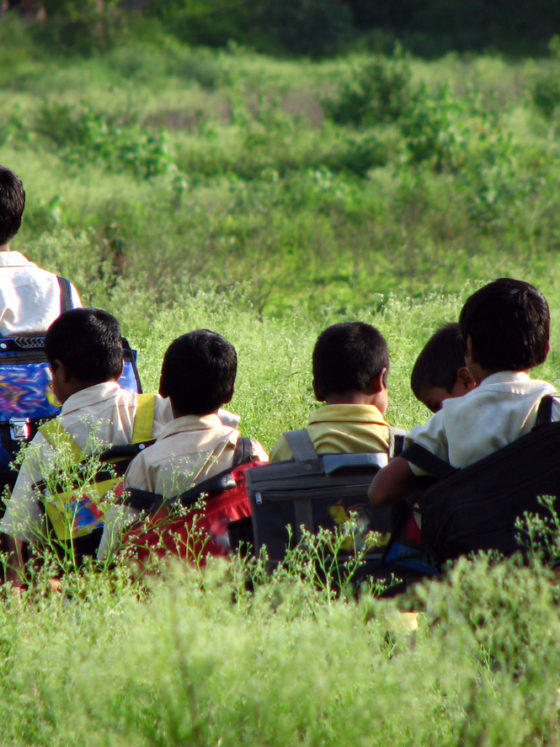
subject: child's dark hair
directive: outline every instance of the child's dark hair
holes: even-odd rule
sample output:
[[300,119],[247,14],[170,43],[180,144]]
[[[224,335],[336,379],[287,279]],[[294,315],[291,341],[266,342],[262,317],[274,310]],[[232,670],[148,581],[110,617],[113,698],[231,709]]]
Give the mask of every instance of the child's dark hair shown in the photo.
[[64,312],[50,326],[45,337],[45,348],[50,367],[55,368],[57,359],[67,367],[70,374],[78,380],[94,383],[99,383],[118,378],[121,372],[123,360],[123,351],[120,325],[114,316],[103,310],[95,308],[78,308]]
[[0,165],[0,246],[6,244],[18,231],[21,225],[23,212],[25,205],[25,192],[21,180],[10,170]]
[[526,282],[510,278],[500,278],[477,291],[466,300],[460,315],[459,322],[462,335],[465,341],[470,337],[476,362],[485,370],[490,371],[510,370],[517,371],[525,370],[544,362],[547,356],[549,341],[550,315],[548,304],[543,295],[533,286]]
[[160,381],[160,395],[170,398],[174,410],[184,414],[204,415],[215,411],[232,397],[237,369],[237,355],[234,346],[217,333],[203,328],[183,335],[173,341],[167,350],[163,362]]
[[457,372],[465,363],[465,348],[459,324],[455,322],[449,322],[444,325],[433,334],[420,353],[414,365],[411,375],[411,388],[416,397],[420,400],[422,394],[427,388],[440,387],[451,393],[457,378]]
[[323,397],[352,390],[363,392],[367,391],[373,380],[383,369],[389,367],[388,347],[385,338],[374,326],[360,322],[348,322],[333,325],[324,330],[317,339],[313,353],[313,372],[316,388]]

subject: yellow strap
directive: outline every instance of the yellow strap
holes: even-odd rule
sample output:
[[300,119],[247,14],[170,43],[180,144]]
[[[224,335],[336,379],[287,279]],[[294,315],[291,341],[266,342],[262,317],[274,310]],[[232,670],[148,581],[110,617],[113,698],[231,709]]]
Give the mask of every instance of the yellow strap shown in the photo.
[[80,462],[85,459],[85,454],[72,437],[62,425],[59,418],[55,418],[40,426],[39,430],[49,443],[56,449],[65,446],[70,450],[76,462]]
[[[152,439],[153,424],[155,412],[156,394],[152,393],[137,394],[137,407],[135,416],[131,443],[138,443]],[[62,425],[59,418],[55,418],[40,426],[39,430],[46,439],[55,449],[64,446],[70,449],[76,462],[83,461],[87,457],[68,432]]]
[[153,424],[154,422],[156,399],[157,395],[153,393],[137,394],[137,407],[135,416],[131,443],[138,443],[152,439]]

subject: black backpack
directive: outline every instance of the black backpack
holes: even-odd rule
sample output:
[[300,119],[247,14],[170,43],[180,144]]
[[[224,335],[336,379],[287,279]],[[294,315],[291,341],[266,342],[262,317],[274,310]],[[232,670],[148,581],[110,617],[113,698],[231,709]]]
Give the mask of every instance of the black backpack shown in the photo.
[[[350,512],[357,516],[362,532],[373,530],[389,537],[392,527],[393,509],[373,509],[366,494],[376,472],[388,463],[388,455],[383,453],[341,454],[317,455],[306,428],[284,433],[294,455],[294,460],[273,463],[247,470],[247,485],[250,499],[254,549],[257,554],[264,545],[273,564],[282,560],[289,546],[294,546],[301,538],[301,525],[314,534],[322,527],[333,529],[349,517]],[[373,554],[380,561],[385,548],[380,546]]]
[[532,431],[486,457],[462,469],[456,469],[415,443],[404,450],[402,457],[423,469],[438,480],[422,494],[422,539],[427,552],[439,567],[448,560],[477,551],[497,550],[506,557],[523,548],[519,541],[520,531],[515,527],[516,519],[526,512],[546,517],[548,513],[539,500],[540,496],[560,494],[560,422],[551,422],[553,397],[545,396],[540,403],[536,424]]

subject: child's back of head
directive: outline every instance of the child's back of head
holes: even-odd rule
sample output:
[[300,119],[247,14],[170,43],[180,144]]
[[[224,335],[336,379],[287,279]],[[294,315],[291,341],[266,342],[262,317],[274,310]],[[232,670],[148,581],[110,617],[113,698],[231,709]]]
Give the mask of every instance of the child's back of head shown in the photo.
[[0,247],[5,246],[18,231],[21,225],[23,212],[25,205],[25,192],[21,180],[10,170],[0,165]]
[[530,283],[510,278],[500,278],[477,291],[467,299],[460,314],[459,323],[462,335],[466,345],[468,365],[477,381],[492,373],[503,371],[525,371],[544,362],[549,350],[550,311],[546,299]]
[[[388,347],[385,338],[374,326],[361,322],[347,322],[333,325],[324,330],[318,338],[313,351],[313,370],[315,394],[318,400],[344,402],[346,398],[351,403],[353,395],[360,393],[366,395],[386,392],[386,377],[389,365]],[[380,409],[384,412],[386,403]]]
[[422,402],[433,412],[439,411],[443,400],[465,394],[474,387],[475,383],[465,364],[465,346],[458,323],[451,322],[444,325],[436,331],[428,341],[420,353],[414,365],[411,376],[411,387],[416,397]]
[[224,404],[230,401],[233,395],[237,366],[237,355],[234,346],[217,333],[203,328],[183,335],[173,341],[167,350],[163,362],[160,381],[160,394],[165,397],[169,397],[176,417],[183,415],[205,415],[216,411]]
[[49,327],[45,340],[45,349],[48,361],[54,372],[62,362],[68,374],[78,381],[90,385],[118,379],[121,373],[123,364],[123,350],[120,325],[114,316],[103,310],[95,308],[76,308],[63,313]]

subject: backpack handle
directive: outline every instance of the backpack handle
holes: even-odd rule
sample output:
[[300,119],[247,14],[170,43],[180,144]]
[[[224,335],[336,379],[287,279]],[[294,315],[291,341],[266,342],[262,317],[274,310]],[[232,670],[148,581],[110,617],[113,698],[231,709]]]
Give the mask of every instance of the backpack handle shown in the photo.
[[284,435],[292,451],[294,458],[297,462],[306,462],[315,461],[318,457],[307,429],[300,429],[297,430],[285,432]]

